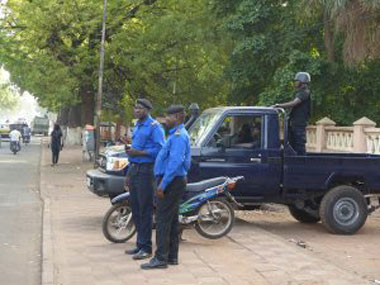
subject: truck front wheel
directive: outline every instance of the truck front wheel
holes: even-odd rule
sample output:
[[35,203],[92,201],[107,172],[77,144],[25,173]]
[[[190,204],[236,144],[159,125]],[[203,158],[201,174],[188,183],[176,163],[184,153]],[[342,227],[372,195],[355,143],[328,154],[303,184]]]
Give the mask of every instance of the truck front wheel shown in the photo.
[[346,185],[342,185],[334,188],[327,193],[322,200],[320,210],[320,214],[322,223],[329,232],[336,234],[343,234],[348,235],[356,233],[364,224],[368,215],[368,209],[366,201],[362,193],[354,187]]
[[295,206],[291,205],[288,206],[290,214],[298,221],[302,223],[316,223],[320,221],[320,217],[316,217],[310,214],[304,210],[296,208]]

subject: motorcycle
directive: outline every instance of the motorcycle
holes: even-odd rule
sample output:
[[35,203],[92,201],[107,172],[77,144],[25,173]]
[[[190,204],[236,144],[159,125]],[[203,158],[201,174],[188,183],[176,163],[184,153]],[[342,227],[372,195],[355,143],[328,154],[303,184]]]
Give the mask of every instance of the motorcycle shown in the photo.
[[21,150],[20,142],[16,141],[11,141],[10,144],[10,149],[13,153],[15,156],[17,152]]
[[30,135],[24,135],[23,138],[23,142],[26,146],[29,142],[30,144],[30,138],[31,140]]
[[[242,207],[235,199],[230,192],[235,188],[236,183],[245,178],[241,176],[231,178],[227,177],[218,177],[195,183],[188,183],[179,210],[180,235],[184,229],[194,227],[197,232],[203,237],[211,239],[217,239],[223,237],[231,231],[234,223],[234,212],[232,204]],[[135,235],[136,229],[132,219],[132,211],[129,202],[130,193],[126,192],[117,196],[111,201],[112,205],[103,218],[102,227],[104,236],[110,241],[116,243],[122,243],[127,241]],[[153,222],[156,218],[153,214]]]

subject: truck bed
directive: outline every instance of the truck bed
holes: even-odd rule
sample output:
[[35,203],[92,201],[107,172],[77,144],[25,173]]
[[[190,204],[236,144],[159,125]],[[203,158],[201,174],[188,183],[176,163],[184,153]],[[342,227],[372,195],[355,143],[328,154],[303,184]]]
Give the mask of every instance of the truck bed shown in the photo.
[[284,156],[283,183],[284,189],[302,189],[315,191],[316,190],[325,190],[331,187],[337,181],[351,182],[358,181],[363,182],[369,193],[380,193],[380,155],[366,154],[336,153],[309,153],[305,156]]

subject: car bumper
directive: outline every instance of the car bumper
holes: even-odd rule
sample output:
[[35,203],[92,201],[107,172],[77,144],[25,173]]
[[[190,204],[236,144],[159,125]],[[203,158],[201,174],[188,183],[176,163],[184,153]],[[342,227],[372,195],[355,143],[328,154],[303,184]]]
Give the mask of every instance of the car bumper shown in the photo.
[[97,169],[87,170],[86,176],[86,180],[88,189],[95,194],[99,196],[106,196],[113,197],[125,192],[124,187],[124,177],[122,176],[111,175],[103,172]]

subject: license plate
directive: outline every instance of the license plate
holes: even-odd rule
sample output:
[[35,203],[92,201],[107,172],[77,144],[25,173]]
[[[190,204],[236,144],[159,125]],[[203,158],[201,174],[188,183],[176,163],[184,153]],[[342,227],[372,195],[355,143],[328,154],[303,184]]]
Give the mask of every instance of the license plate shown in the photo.
[[92,182],[91,184],[91,178],[88,177],[86,178],[87,182],[87,186],[90,187],[91,187]]

